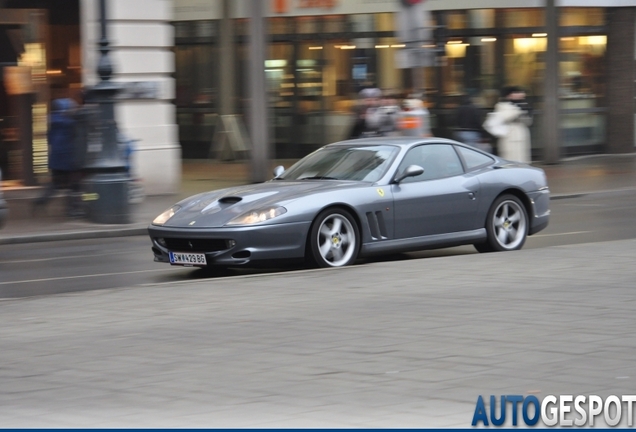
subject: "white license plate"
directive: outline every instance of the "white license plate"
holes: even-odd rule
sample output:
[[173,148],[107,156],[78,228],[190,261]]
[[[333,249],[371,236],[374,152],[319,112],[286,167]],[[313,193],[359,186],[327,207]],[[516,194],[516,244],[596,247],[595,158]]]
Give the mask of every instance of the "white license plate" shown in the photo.
[[197,266],[202,266],[207,265],[205,254],[199,253],[191,253],[173,252],[169,252],[170,263],[174,265]]

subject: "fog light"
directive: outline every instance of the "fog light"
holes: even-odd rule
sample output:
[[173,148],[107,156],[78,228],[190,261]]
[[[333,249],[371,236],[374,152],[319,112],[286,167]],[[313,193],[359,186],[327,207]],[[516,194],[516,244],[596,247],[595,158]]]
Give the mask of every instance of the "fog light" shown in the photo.
[[228,249],[231,248],[232,248],[236,245],[236,241],[234,240],[229,240],[227,241]]
[[167,246],[164,238],[157,238],[156,240],[159,245],[163,247],[166,247]]

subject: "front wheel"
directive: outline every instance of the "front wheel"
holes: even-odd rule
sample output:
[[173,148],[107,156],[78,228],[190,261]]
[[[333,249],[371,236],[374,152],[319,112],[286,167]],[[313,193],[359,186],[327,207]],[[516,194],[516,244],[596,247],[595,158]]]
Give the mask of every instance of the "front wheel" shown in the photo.
[[497,198],[489,210],[486,223],[487,239],[485,243],[475,244],[475,248],[480,252],[507,251],[518,250],[522,248],[527,237],[528,227],[528,217],[523,203],[516,197],[512,195],[504,195]]
[[319,214],[311,228],[309,243],[311,256],[316,264],[320,267],[339,267],[349,265],[353,263],[357,257],[360,246],[359,231],[356,222],[349,212],[343,209],[327,209]]

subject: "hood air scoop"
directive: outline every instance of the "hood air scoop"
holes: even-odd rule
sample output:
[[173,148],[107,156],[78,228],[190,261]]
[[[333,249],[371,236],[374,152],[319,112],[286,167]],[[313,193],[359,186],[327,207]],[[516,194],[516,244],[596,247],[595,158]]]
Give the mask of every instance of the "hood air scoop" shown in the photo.
[[235,204],[241,201],[242,199],[241,197],[231,196],[226,196],[228,197],[224,197],[218,200],[219,203],[224,204]]

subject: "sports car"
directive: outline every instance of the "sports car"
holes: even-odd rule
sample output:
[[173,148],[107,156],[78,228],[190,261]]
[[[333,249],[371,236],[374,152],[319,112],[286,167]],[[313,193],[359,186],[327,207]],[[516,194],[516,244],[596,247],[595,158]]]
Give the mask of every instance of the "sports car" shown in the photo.
[[302,259],[321,267],[338,267],[353,264],[358,258],[373,255],[473,244],[479,252],[508,251],[521,249],[527,237],[545,228],[549,220],[549,190],[544,170],[529,165],[508,161],[455,141],[438,138],[403,138],[384,137],[352,140],[329,144],[308,155],[286,170],[277,166],[272,180],[262,183],[228,188],[199,194],[179,202],[158,216],[148,228],[155,261],[185,266],[240,266],[265,260],[283,260]]

